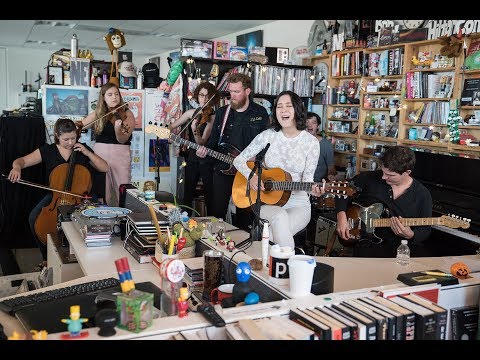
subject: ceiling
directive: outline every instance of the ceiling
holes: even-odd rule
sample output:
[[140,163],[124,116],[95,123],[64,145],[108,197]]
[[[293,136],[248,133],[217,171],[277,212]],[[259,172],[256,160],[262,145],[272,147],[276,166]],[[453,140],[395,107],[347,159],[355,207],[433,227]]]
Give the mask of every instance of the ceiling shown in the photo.
[[0,46],[9,47],[17,47],[49,50],[53,52],[65,48],[70,49],[70,40],[73,34],[77,34],[79,50],[90,49],[95,56],[95,51],[107,51],[108,47],[102,37],[107,34],[109,27],[117,28],[124,32],[127,44],[121,50],[130,51],[137,55],[149,57],[161,53],[178,49],[180,45],[180,38],[188,38],[208,40],[256,27],[277,20],[0,20]]

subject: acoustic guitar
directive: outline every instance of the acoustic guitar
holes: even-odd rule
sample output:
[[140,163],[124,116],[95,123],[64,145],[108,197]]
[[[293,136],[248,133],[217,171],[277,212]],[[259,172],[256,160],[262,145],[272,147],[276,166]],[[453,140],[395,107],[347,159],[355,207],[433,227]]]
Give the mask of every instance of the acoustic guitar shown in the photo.
[[[234,146],[226,143],[222,143],[218,146],[227,153],[218,152],[207,148],[207,155],[208,155],[229,165],[231,165],[226,169],[220,170],[223,174],[228,175],[235,175],[237,171],[233,165],[233,161],[235,157],[239,155],[241,151]],[[192,148],[198,150],[202,145],[192,142],[183,138],[179,135],[173,134],[168,128],[151,125],[147,125],[145,129],[145,133],[151,133],[156,134],[157,137],[161,139],[169,139],[175,143],[180,145],[184,145],[188,148]]]
[[[265,190],[260,192],[260,198],[263,204],[283,206],[288,200],[293,190],[297,190],[310,191],[313,184],[323,185],[322,181],[318,183],[310,182],[293,182],[290,174],[282,169],[278,168],[264,169],[261,176]],[[234,204],[240,208],[247,208],[256,202],[257,195],[257,191],[251,190],[248,197],[246,193],[247,187],[247,180],[239,171],[235,176],[232,188],[232,199]],[[341,196],[345,197],[353,195],[356,191],[346,182],[330,182],[325,184],[325,191],[339,197]],[[246,162],[251,170],[254,166],[254,162]]]
[[[383,240],[375,235],[375,228],[382,227],[391,227],[391,218],[382,218],[384,207],[382,203],[375,203],[367,207],[363,207],[357,203],[352,203],[347,209],[346,213],[350,229],[351,238],[347,240],[338,237],[340,244],[345,247],[352,247],[361,239],[372,235],[381,241]],[[470,219],[460,218],[454,215],[444,215],[439,217],[425,218],[405,218],[399,219],[404,226],[426,226],[439,225],[451,228],[460,228],[467,229],[470,225]]]

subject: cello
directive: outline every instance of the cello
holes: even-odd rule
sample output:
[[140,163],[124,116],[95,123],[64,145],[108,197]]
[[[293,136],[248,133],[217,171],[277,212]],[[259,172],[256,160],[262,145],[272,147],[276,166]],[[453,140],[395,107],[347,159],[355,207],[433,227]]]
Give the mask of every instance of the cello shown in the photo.
[[[85,166],[79,164],[75,164],[75,160],[76,152],[73,150],[68,163],[61,164],[55,167],[51,172],[49,178],[49,187],[53,189],[60,190],[64,192],[70,192],[74,194],[84,194],[90,192],[92,185],[92,180],[90,172]],[[81,197],[77,196],[68,195],[64,193],[54,191],[51,202],[47,206],[43,207],[35,222],[34,226],[35,232],[38,238],[43,244],[47,245],[47,234],[51,233],[56,233],[57,229],[58,209],[58,205],[76,205],[81,201]]]

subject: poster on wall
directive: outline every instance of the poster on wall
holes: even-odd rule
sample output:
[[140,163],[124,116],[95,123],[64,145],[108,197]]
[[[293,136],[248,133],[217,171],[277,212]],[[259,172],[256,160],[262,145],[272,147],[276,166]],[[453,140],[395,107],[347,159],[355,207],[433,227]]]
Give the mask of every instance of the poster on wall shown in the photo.
[[158,167],[161,172],[166,172],[170,171],[170,156],[169,145],[168,140],[164,139],[149,139],[149,172],[155,173]]
[[[47,143],[54,143],[53,127],[57,119],[61,117],[66,117],[74,121],[81,120],[95,109],[95,104],[98,97],[98,92],[90,91],[94,88],[80,86],[76,87],[71,86],[43,85],[42,110],[42,114],[44,118],[46,129]],[[80,141],[90,146],[90,135],[82,133]]]
[[124,102],[128,102],[128,107],[132,112],[135,118],[134,127],[135,130],[141,130],[143,126],[144,97],[144,91],[140,90],[132,90],[120,89],[121,94]]
[[132,139],[130,149],[131,147],[131,156],[132,160],[131,165],[131,174],[132,182],[140,182],[143,178],[143,172],[144,156],[143,151],[144,135],[142,131],[133,131],[132,135]]

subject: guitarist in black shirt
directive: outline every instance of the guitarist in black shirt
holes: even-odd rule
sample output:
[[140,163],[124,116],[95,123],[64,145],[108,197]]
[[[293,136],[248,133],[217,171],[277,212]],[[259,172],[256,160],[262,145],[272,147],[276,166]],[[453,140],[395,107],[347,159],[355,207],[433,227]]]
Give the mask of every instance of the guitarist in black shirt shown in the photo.
[[[355,176],[352,180],[353,184],[358,187],[358,196],[352,202],[359,204],[358,208],[363,207],[355,222],[351,213],[352,206],[348,206],[351,198],[336,198],[337,228],[338,239],[345,247],[347,244],[354,245],[353,256],[364,257],[395,257],[401,239],[407,239],[413,256],[425,256],[422,252],[422,243],[430,236],[431,226],[407,226],[401,223],[401,218],[432,218],[432,198],[427,188],[417,180],[411,177],[411,173],[415,165],[415,153],[407,147],[394,145],[381,154],[379,158],[381,166],[380,170],[363,172]],[[361,227],[364,230],[370,216],[369,210],[384,210],[382,215],[390,218],[390,227],[379,227],[369,234],[357,230]],[[354,232],[358,232],[355,239]]]
[[[251,89],[252,85],[250,77],[244,74],[239,73],[235,73],[230,75],[228,79],[229,83],[228,89],[230,93],[230,104],[222,107],[216,111],[215,118],[210,138],[206,144],[198,149],[196,153],[200,158],[206,158],[208,148],[220,152],[222,143],[233,146],[240,151],[241,151],[260,133],[268,127],[269,123],[269,117],[264,107],[250,100]],[[228,165],[220,161],[215,161],[214,166],[212,200],[212,209],[208,209],[208,215],[225,219],[232,190],[234,176],[225,174],[220,170],[224,170]],[[237,209],[235,225],[245,229],[251,222],[250,214],[245,214],[245,210]]]

